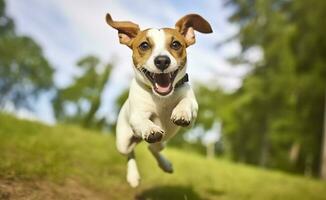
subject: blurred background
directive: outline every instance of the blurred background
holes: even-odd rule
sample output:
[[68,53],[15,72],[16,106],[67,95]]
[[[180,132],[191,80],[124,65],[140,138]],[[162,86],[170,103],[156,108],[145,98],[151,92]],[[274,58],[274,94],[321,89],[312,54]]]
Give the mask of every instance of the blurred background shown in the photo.
[[139,24],[142,29],[153,27],[173,27],[176,21],[183,16],[190,13],[198,13],[211,23],[214,33],[207,35],[196,33],[197,43],[187,49],[188,55],[188,72],[199,103],[199,115],[196,123],[192,128],[184,129],[168,144],[173,147],[210,158],[218,158],[251,165],[261,168],[278,170],[292,174],[326,179],[326,84],[326,28],[324,20],[326,16],[326,1],[322,0],[305,1],[301,0],[239,0],[177,1],[169,0],[165,1],[97,0],[92,1],[82,0],[0,0],[0,109],[2,113],[11,113],[17,117],[41,122],[52,126],[70,124],[94,131],[98,134],[114,135],[115,123],[119,109],[128,96],[128,87],[133,75],[130,49],[119,44],[116,30],[108,27],[105,21],[105,14],[110,13],[114,19],[132,21]]

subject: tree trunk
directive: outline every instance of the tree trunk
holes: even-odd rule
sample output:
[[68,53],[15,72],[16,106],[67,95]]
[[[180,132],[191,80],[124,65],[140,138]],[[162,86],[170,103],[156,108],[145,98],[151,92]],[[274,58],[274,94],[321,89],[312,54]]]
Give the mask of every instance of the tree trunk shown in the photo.
[[207,158],[214,158],[215,156],[215,142],[212,142],[206,145],[206,154]]
[[321,150],[322,151],[321,154],[322,155],[321,162],[321,167],[320,165],[321,173],[321,179],[326,180],[326,91],[325,91],[324,114],[324,119],[323,132],[323,136]]
[[269,139],[267,130],[266,125],[267,127],[267,120],[264,120],[262,127],[262,129],[261,134],[262,134],[260,143],[261,145],[260,151],[259,166],[265,168],[267,165],[269,154]]

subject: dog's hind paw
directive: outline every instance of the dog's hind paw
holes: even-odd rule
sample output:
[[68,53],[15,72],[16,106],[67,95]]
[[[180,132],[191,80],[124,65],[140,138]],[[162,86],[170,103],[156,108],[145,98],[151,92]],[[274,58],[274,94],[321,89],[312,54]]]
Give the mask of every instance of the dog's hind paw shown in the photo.
[[163,157],[161,157],[159,163],[158,163],[160,168],[165,172],[168,173],[173,173],[173,167],[172,163]]
[[127,177],[127,181],[131,187],[136,188],[134,187],[138,187],[140,182],[140,178],[131,177]]
[[128,161],[127,174],[127,178],[126,176],[127,181],[130,185],[130,186],[135,188],[136,187],[139,185],[140,181],[140,177],[135,160],[133,159]]

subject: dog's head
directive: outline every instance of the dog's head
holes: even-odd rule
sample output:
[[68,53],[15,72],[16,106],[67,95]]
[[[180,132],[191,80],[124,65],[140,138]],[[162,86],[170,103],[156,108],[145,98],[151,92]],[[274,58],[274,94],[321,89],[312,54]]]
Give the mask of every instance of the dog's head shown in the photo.
[[133,53],[132,57],[136,74],[136,79],[150,87],[151,87],[154,93],[160,96],[166,96],[172,94],[178,81],[184,77],[186,73],[186,65],[187,59],[186,48],[195,43],[195,31],[203,33],[211,33],[212,31],[210,24],[203,18],[199,15],[195,14],[190,14],[183,17],[175,23],[175,28],[149,29],[141,30],[137,24],[127,21],[113,21],[109,13],[106,16],[106,20],[109,25],[118,31],[119,39],[120,43],[126,45],[132,49]]

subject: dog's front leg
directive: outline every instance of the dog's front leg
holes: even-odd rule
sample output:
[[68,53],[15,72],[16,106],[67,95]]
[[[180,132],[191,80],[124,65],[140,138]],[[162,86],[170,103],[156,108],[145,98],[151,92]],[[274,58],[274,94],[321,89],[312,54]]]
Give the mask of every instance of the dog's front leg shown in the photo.
[[171,119],[176,125],[185,127],[189,125],[193,122],[194,122],[197,116],[198,106],[195,96],[191,88],[187,88],[186,94],[184,96],[172,111]]
[[150,118],[152,114],[149,112],[140,112],[138,111],[131,114],[130,119],[130,123],[133,130],[136,135],[141,138],[150,143],[160,142],[162,138],[165,133],[162,129],[151,121]]

